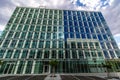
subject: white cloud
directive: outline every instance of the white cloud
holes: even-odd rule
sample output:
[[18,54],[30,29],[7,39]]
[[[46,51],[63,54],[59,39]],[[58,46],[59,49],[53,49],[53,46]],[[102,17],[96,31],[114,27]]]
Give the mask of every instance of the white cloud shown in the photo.
[[114,37],[118,45],[118,46],[120,50],[120,34],[115,34]]
[[3,31],[5,27],[5,26],[0,24],[0,31]]
[[114,35],[120,33],[119,29],[120,31],[120,21],[119,23],[120,17],[120,9],[119,11],[120,7],[120,0],[115,0],[110,2],[111,5],[108,6],[104,9],[100,11],[102,11],[105,18],[113,34]]

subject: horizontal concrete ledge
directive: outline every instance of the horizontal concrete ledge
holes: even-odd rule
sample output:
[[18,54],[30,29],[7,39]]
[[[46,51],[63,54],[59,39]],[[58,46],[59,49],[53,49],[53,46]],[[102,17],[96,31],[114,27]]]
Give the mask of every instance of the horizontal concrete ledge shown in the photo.
[[[85,76],[92,76],[105,77],[107,76],[107,73],[57,73],[55,74],[64,75],[72,75]],[[53,73],[43,73],[41,74],[0,74],[0,77],[3,76],[1,77],[6,76],[29,76],[42,75],[48,75]],[[108,74],[111,76],[114,77],[119,77],[120,79],[120,72],[113,72]]]

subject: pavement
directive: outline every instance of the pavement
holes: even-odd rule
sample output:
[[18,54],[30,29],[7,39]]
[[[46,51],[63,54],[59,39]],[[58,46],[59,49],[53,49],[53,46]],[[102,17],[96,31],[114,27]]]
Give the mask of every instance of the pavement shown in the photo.
[[44,80],[62,80],[59,74],[55,74],[55,77],[51,77],[51,74],[47,76]]

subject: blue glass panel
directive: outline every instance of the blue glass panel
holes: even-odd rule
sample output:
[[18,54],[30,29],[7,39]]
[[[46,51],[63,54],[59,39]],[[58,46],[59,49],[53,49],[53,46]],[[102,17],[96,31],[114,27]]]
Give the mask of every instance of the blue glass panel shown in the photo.
[[87,20],[90,21],[91,21],[90,17],[87,17]]
[[93,16],[93,12],[90,12],[90,16]]
[[93,38],[93,39],[97,39],[96,34],[92,34]]
[[76,11],[72,11],[73,15],[76,15]]
[[75,31],[78,32],[79,32],[79,28],[77,27],[75,27]]
[[64,15],[67,15],[67,11],[64,11]]
[[64,20],[67,20],[67,16],[64,16]]
[[97,28],[97,23],[95,22],[93,22],[95,28],[96,26]]
[[80,11],[77,11],[77,16],[80,16]]
[[101,44],[102,49],[106,49],[105,45],[102,41],[100,44]]
[[80,32],[83,33],[84,33],[84,28],[80,28]]
[[74,32],[73,27],[70,27],[70,32]]
[[69,20],[72,20],[72,16],[68,16]]
[[71,11],[68,11],[68,15],[70,16],[71,15]]
[[69,21],[69,26],[73,26],[72,21]]
[[85,16],[83,11],[82,13],[81,11],[81,16],[85,17],[83,16]]
[[103,51],[104,53],[105,58],[110,58],[107,51]]
[[77,21],[74,21],[74,26],[78,26]]
[[91,39],[91,35],[89,34],[87,34],[87,38],[90,39]]
[[99,18],[97,17],[96,16],[96,21],[99,22]]
[[80,20],[79,22],[79,26],[83,26],[82,22]]
[[113,59],[115,56],[114,52],[113,51],[109,51],[110,54]]
[[65,33],[65,39],[69,38],[69,34],[67,33]]
[[105,33],[104,29],[103,28],[99,28],[101,29],[101,33]]
[[80,34],[78,33],[76,33],[76,38],[80,38]]
[[74,33],[70,33],[70,38],[74,38]]
[[89,22],[88,21],[89,27],[93,28],[92,23],[93,22]]
[[78,16],[78,20],[81,21],[82,20],[80,16]]
[[99,27],[102,27],[102,23],[97,21]]
[[108,39],[106,35],[105,33],[103,36],[103,37],[105,40],[109,40]]
[[64,28],[65,33],[66,32],[68,32],[68,27],[66,25]]
[[82,17],[83,21],[87,22],[86,21],[86,18],[84,17]]
[[94,28],[90,28],[91,32],[91,33],[95,33],[94,30]]
[[100,33],[99,29],[97,27],[96,29],[96,33]]
[[86,38],[85,34],[81,34],[81,35],[83,39]]
[[101,35],[98,35],[98,38],[101,42],[103,40]]
[[73,20],[77,20],[76,16],[73,16]]
[[94,17],[91,17],[93,22],[95,21]]
[[94,12],[94,16],[97,16],[97,12]]
[[89,28],[85,28],[86,32],[86,33],[90,33]]
[[106,42],[106,47],[107,45],[108,49],[112,49],[112,48],[109,42]]
[[84,26],[88,26],[86,21],[85,23],[84,21]]
[[68,22],[66,21],[64,21],[64,25],[67,26],[68,24]]

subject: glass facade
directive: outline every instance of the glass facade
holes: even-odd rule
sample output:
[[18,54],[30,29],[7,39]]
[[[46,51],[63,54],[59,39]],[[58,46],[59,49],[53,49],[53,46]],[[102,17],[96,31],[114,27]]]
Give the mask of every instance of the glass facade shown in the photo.
[[[9,21],[6,26],[6,27],[1,36],[0,49],[0,59],[3,60],[3,64],[1,66],[0,73],[3,74],[31,74],[31,73],[35,74],[50,73],[51,71],[51,67],[48,62],[52,59],[57,59],[59,63],[57,67],[56,68],[56,73],[86,73],[101,72],[105,72],[105,70],[102,66],[102,63],[105,63],[105,59],[116,59],[120,57],[120,52],[116,43],[111,33],[101,12],[86,11],[64,10],[53,9],[35,8],[17,7],[13,13]],[[120,68],[120,66],[115,63],[112,63],[117,66],[113,68],[116,70]]]

